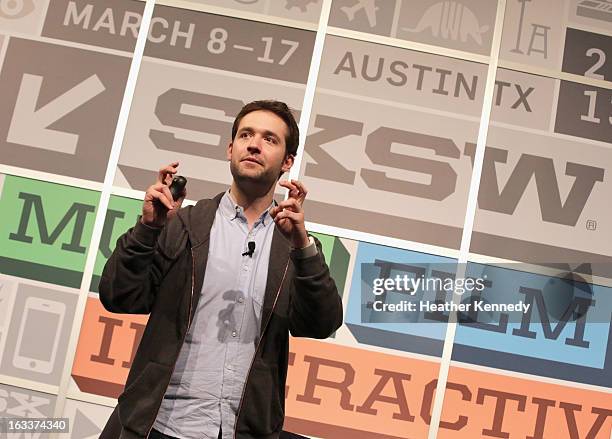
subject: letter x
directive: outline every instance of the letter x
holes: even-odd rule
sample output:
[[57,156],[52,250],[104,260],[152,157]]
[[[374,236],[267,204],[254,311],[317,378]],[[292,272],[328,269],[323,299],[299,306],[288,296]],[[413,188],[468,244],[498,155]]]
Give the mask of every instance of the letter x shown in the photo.
[[514,84],[517,90],[519,96],[518,97],[517,101],[513,104],[511,108],[515,109],[522,103],[528,113],[532,111],[527,100],[527,96],[535,89],[532,87],[530,87],[524,92],[519,84]]
[[[47,417],[35,408],[37,407],[49,405],[49,399],[44,398],[17,392],[11,392],[10,394],[20,405],[6,410],[6,413],[12,415],[21,417],[35,417],[42,418]],[[28,416],[28,410],[31,414]]]

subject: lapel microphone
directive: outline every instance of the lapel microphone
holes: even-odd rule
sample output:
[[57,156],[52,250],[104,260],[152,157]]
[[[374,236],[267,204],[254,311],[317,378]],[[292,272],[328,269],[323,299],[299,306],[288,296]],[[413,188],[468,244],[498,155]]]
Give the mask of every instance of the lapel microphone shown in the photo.
[[248,255],[251,258],[255,250],[255,245],[256,245],[254,241],[249,241],[248,244],[248,251],[242,253],[242,256]]

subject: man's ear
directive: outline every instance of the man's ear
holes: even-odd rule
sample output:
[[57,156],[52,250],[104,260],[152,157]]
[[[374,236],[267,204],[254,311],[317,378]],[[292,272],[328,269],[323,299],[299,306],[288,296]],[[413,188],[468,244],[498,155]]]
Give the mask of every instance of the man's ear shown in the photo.
[[288,172],[291,168],[293,165],[295,157],[293,154],[288,154],[284,159],[282,167],[282,172]]
[[231,160],[231,156],[233,147],[233,142],[230,142],[228,145],[226,152],[226,157],[229,162]]

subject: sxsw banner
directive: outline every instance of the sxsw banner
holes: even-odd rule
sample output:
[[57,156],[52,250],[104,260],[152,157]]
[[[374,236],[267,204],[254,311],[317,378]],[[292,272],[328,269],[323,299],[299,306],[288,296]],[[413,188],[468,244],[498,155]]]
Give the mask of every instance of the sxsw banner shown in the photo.
[[[293,175],[309,188],[304,207],[307,229],[317,237],[343,303],[343,325],[326,340],[290,338],[283,436],[313,438],[406,438],[611,439],[612,430],[612,86],[612,4],[611,0],[156,0],[142,58],[134,56],[146,6],[144,0],[0,0],[0,419],[0,432],[4,420],[63,419],[68,426],[53,436],[39,430],[8,434],[12,438],[97,438],[117,404],[147,325],[148,315],[110,313],[103,307],[98,294],[101,273],[120,236],[137,223],[144,194],[163,165],[179,160],[179,173],[188,179],[186,205],[220,194],[233,182],[225,155],[235,115],[244,104],[259,98],[286,101],[304,129]],[[133,61],[140,67],[126,120],[120,120]],[[127,122],[122,138],[114,138],[119,123]],[[469,192],[477,188],[475,205],[468,205]],[[483,171],[478,182],[471,176],[476,165]],[[279,187],[274,196],[279,202],[286,194]]]

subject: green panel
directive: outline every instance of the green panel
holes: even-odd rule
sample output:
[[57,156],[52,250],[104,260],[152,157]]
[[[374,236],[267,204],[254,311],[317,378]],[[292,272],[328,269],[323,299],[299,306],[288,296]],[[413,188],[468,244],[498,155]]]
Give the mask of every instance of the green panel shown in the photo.
[[[66,285],[74,283],[74,273],[82,274],[95,219],[95,213],[100,195],[96,191],[8,175],[5,178],[0,203],[0,210],[3,214],[0,224],[0,272]],[[71,272],[65,280],[61,278]],[[53,269],[59,270],[52,275]]]
[[330,269],[330,273],[336,283],[340,295],[342,295],[344,290],[350,257],[348,250],[344,246],[339,238],[334,236],[318,233],[311,233],[321,242],[325,259]]
[[142,200],[115,196],[111,196],[105,219],[104,226],[96,259],[92,278],[90,286],[90,291],[97,292],[102,271],[107,260],[114,249],[118,238],[130,228],[134,226],[138,218],[142,211]]
[[13,276],[41,281],[74,288],[80,288],[82,276],[82,272],[63,269],[35,263],[21,261],[9,258],[0,257],[0,273],[8,274]]
[[330,272],[336,283],[342,297],[348,273],[348,269],[350,258],[350,254],[339,238],[335,237],[334,242],[333,250],[332,252],[333,264],[330,268]]
[[[321,243],[325,259],[329,267],[330,273],[336,284],[340,296],[342,297],[348,273],[348,267],[350,259],[350,255],[348,251],[344,246],[339,238],[335,236],[318,233],[310,233],[317,238]],[[329,338],[335,338],[335,332]]]
[[323,253],[325,260],[329,266],[332,256],[334,242],[336,238],[335,236],[318,233],[310,233],[314,236],[320,241],[323,249]]
[[103,267],[111,253],[114,249],[118,238],[130,228],[134,226],[140,214],[142,213],[142,207],[143,201],[134,199],[115,196],[111,196],[106,216],[98,253],[96,259],[94,269],[94,275],[101,275]]

